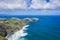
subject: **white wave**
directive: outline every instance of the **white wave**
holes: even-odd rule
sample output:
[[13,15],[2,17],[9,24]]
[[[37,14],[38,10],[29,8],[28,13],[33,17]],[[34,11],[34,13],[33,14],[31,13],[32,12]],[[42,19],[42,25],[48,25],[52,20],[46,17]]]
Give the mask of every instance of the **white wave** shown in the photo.
[[26,28],[30,25],[25,25],[22,29],[16,32],[12,35],[8,37],[5,37],[9,40],[16,40],[21,37],[23,37],[29,34],[26,32],[26,33],[23,31],[28,29]]

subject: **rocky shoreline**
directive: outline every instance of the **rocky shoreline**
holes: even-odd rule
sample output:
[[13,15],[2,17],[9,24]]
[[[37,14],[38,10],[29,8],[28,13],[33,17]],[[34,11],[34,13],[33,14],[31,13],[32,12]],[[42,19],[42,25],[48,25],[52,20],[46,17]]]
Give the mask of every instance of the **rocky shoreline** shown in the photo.
[[23,27],[24,26],[30,22],[32,22],[38,20],[38,18],[22,18],[24,19],[18,18],[0,18],[0,39],[3,40],[7,40],[5,37],[8,35],[10,35],[17,31],[22,29]]

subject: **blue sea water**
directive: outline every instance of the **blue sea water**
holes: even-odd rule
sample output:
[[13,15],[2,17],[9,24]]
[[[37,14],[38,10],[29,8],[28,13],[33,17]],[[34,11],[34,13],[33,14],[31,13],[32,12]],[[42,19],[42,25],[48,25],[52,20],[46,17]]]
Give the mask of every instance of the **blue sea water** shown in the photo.
[[[22,38],[22,40],[60,40],[60,16],[0,16],[0,18],[8,18],[12,17],[25,18],[39,18],[39,20],[35,22],[31,22],[29,23],[30,27],[29,25],[28,30],[25,31],[29,34],[28,35]],[[17,39],[20,40],[21,38]]]

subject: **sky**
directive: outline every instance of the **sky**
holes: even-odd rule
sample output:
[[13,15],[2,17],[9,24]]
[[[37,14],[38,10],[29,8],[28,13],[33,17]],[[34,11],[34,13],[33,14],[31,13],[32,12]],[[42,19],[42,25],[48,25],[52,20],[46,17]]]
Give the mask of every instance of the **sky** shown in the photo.
[[[0,0],[0,14],[4,14],[7,15],[5,14],[12,15],[60,15],[60,0]],[[51,10],[46,10],[49,9]],[[41,12],[41,10],[42,10],[42,11]],[[53,10],[55,11],[52,11]]]

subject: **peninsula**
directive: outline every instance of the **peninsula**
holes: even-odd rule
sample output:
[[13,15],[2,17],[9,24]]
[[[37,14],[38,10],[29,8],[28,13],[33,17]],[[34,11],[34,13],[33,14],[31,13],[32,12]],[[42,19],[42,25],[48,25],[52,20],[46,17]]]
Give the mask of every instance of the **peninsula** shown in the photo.
[[23,27],[24,26],[30,22],[33,22],[38,20],[38,18],[0,18],[0,39],[3,40],[7,40],[5,37],[8,35],[10,35],[17,31],[22,29]]

